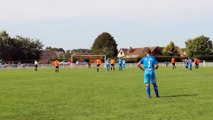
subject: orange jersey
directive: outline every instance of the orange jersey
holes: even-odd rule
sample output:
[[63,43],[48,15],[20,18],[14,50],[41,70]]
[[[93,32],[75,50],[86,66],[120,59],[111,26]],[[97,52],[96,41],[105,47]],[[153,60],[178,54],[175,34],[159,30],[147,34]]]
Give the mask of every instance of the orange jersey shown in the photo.
[[115,62],[114,58],[113,60],[112,58],[110,61],[110,64],[114,64]]
[[194,59],[194,63],[197,63],[198,62],[196,58]]
[[54,66],[59,66],[60,64],[58,60],[55,60],[53,63]]
[[101,64],[101,60],[97,59],[95,62],[97,65],[100,64]]
[[196,58],[194,60],[195,63],[200,63],[200,60]]
[[172,58],[171,61],[173,63],[175,63],[175,58]]
[[199,64],[200,62],[202,61],[198,59],[197,60]]

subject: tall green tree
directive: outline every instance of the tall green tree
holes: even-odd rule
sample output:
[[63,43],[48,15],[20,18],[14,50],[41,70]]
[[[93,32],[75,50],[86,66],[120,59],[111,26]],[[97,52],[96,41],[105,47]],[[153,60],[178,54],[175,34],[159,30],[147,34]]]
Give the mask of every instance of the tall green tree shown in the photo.
[[2,31],[1,33],[0,31],[0,59],[7,60],[12,60],[12,57],[10,53],[12,52],[12,45],[11,47],[12,40],[9,36],[9,35],[6,31]]
[[163,54],[166,55],[172,56],[180,54],[178,52],[178,47],[176,46],[175,45],[173,41],[169,41],[171,42],[163,49]]
[[84,55],[88,54],[86,55],[91,54],[91,50],[89,49],[75,49],[71,50],[72,52],[72,54],[81,55],[83,55],[86,54]]
[[5,31],[1,32],[0,33],[0,59],[7,61],[28,61],[32,60],[39,59],[41,51],[43,47],[43,45],[39,40],[29,39],[31,38],[26,38],[19,36],[14,37],[16,38],[11,38],[7,32]]
[[2,31],[1,33],[0,31],[0,36],[1,40],[6,41],[9,39],[9,35],[6,31]]
[[200,36],[199,36],[193,39],[189,39],[185,42],[186,46],[186,52],[189,57],[191,57],[199,55],[210,55],[212,52],[212,41],[210,40],[211,39],[203,35],[202,35]]
[[49,46],[50,47],[46,47],[46,50],[52,50],[58,52],[64,52],[66,51],[62,48],[54,48],[53,46],[53,48]]
[[91,50],[93,54],[104,54],[108,57],[116,57],[118,52],[117,45],[116,41],[115,40],[109,33],[105,32],[104,32],[98,36],[95,40],[92,46]]
[[19,45],[18,49],[22,55],[21,55],[22,57],[18,59],[25,60],[32,60],[39,59],[40,57],[40,56],[43,46],[42,42],[40,42],[40,41],[36,39],[35,41],[35,39],[27,38],[19,36],[16,36],[17,41],[18,45],[17,43],[18,47]]

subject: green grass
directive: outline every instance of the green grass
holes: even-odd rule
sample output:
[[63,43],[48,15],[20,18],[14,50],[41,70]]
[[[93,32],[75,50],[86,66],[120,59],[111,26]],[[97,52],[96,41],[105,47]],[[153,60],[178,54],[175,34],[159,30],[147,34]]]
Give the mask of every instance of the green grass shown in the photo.
[[151,100],[147,98],[145,88],[143,82],[143,74],[139,69],[133,68],[127,69],[123,71],[113,71],[107,72],[104,68],[98,74],[95,69],[62,69],[59,73],[55,73],[53,69],[40,69],[36,72],[31,69],[0,69],[0,120],[212,120],[213,110],[213,67],[207,67],[196,70],[194,68],[192,72],[179,67],[175,70],[168,68],[160,68],[156,72],[158,81],[159,91],[161,98],[155,98],[154,95],[153,88],[151,88],[152,96]]

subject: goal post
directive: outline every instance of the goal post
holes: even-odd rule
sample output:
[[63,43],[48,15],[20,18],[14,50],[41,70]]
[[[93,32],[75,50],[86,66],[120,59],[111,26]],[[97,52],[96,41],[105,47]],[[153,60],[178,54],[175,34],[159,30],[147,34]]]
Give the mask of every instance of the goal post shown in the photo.
[[76,57],[104,57],[104,68],[106,65],[105,66],[106,62],[106,55],[79,55],[71,54],[70,58],[71,56],[71,65],[70,63],[71,68],[74,68],[74,64],[76,63],[73,62],[73,58]]

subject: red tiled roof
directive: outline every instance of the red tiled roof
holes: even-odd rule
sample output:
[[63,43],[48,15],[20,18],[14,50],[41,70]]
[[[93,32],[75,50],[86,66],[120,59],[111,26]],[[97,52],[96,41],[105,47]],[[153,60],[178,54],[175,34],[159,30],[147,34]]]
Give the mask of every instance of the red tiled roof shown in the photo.
[[[146,47],[142,48],[135,48],[129,47],[131,48],[122,48],[118,51],[122,50],[124,52],[125,56],[132,57],[130,56],[134,57],[138,57],[142,52],[143,51],[147,48],[147,47]],[[157,49],[159,51],[160,51],[157,46],[153,47],[149,47],[148,48],[152,49],[151,50],[151,52],[153,52]]]
[[51,60],[50,62],[51,58],[58,58],[57,54],[53,51],[45,50],[46,51],[42,51],[39,63],[44,64],[49,64],[47,63],[51,62]]

